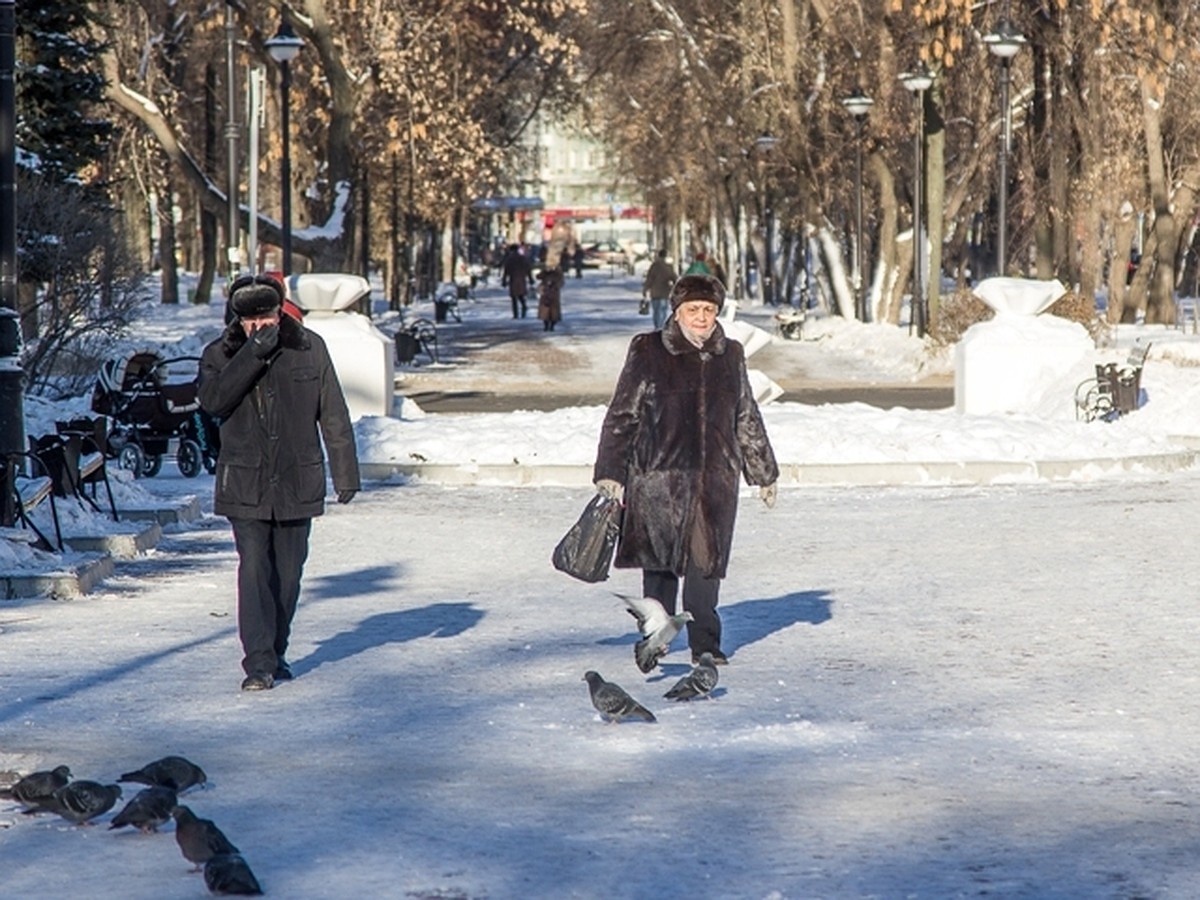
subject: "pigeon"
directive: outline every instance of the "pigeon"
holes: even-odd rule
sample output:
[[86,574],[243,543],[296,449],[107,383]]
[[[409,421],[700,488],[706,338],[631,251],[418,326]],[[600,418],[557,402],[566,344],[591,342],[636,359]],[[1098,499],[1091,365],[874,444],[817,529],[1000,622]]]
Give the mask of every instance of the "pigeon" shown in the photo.
[[718,683],[718,671],[711,653],[705,652],[701,656],[697,664],[693,670],[678,681],[664,696],[668,699],[677,700],[688,700],[699,697],[707,697]]
[[252,871],[243,858],[237,853],[221,853],[212,857],[205,863],[204,870],[205,883],[211,893],[221,895],[262,895],[262,890]]
[[189,861],[195,864],[195,871],[199,871],[202,865],[217,855],[236,855],[240,852],[211,820],[198,818],[188,806],[177,806],[171,811],[176,823],[175,835],[182,854]]
[[635,618],[643,638],[635,644],[634,651],[635,661],[640,671],[644,674],[651,672],[657,666],[660,659],[668,652],[670,644],[679,633],[687,622],[694,621],[690,611],[670,616],[657,599],[649,597],[637,598],[622,596],[628,610]]
[[78,824],[84,824],[110,810],[121,796],[122,790],[118,784],[104,785],[94,781],[78,780],[57,789],[49,799],[42,803],[39,809],[53,812],[68,820]]
[[623,689],[614,683],[606,682],[596,671],[587,671],[582,679],[587,681],[593,706],[597,709],[605,721],[619,722],[629,718],[639,718],[648,722],[655,722],[656,718],[651,712],[635,700]]
[[169,788],[153,786],[145,788],[138,792],[113,819],[109,827],[112,830],[126,826],[132,826],[144,833],[156,832],[159,826],[172,817],[172,811],[177,805],[176,792]]
[[118,781],[139,783],[154,786],[169,788],[177,793],[181,793],[196,785],[203,785],[206,781],[206,775],[201,768],[182,756],[167,756],[148,764],[138,770],[121,775]]
[[55,791],[67,785],[72,774],[66,765],[61,765],[52,770],[33,772],[16,782],[9,791],[10,796],[27,809],[37,809],[46,801],[50,799]]

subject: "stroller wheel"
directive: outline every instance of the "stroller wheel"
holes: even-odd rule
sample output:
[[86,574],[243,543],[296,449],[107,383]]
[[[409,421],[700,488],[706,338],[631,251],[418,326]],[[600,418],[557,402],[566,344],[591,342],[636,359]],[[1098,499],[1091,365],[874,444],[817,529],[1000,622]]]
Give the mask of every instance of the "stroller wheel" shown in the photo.
[[145,456],[140,447],[135,444],[129,443],[120,448],[117,459],[119,468],[133,472],[135,477],[142,477],[145,461]]
[[162,455],[157,455],[145,454],[143,459],[142,472],[142,477],[152,477],[158,474],[161,469],[162,463]]
[[193,478],[199,476],[203,463],[203,456],[201,448],[197,442],[188,438],[180,441],[176,459],[179,470],[184,477]]

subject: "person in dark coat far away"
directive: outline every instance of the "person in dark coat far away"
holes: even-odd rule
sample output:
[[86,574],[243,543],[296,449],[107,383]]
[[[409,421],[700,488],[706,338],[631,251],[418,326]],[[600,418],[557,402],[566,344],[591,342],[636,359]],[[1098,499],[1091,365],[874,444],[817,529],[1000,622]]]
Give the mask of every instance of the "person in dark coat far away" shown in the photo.
[[276,287],[256,281],[233,291],[228,304],[235,317],[219,339],[204,348],[200,366],[199,399],[204,410],[220,421],[221,448],[216,471],[214,512],[230,519],[238,555],[238,627],[243,648],[244,690],[262,690],[293,677],[285,656],[297,603],[313,517],[323,514],[326,480],[321,444],[323,438],[339,503],[348,503],[360,488],[354,436],[347,405],[323,339],[281,312],[281,295]]
[[760,487],[760,495],[769,508],[775,504],[778,466],[749,382],[742,345],[726,336],[716,318],[726,298],[723,284],[707,274],[680,277],[669,296],[673,312],[664,329],[634,336],[602,426],[593,478],[599,492],[624,501],[625,511],[614,566],[643,569],[643,594],[661,601],[668,614],[675,614],[679,581],[683,579],[683,607],[695,620],[688,624],[688,640],[694,662],[706,651],[719,663],[728,661],[721,649],[721,624],[717,609],[720,581],[726,574],[735,523],[740,477]]
[[522,248],[514,244],[510,246],[502,266],[502,286],[507,286],[511,298],[513,318],[525,318],[527,313],[527,297],[532,276],[532,264],[530,258],[526,256]]
[[545,331],[553,331],[556,324],[562,319],[561,304],[561,294],[565,276],[560,262],[553,267],[544,268],[537,276],[542,285],[539,291],[538,318],[542,320]]

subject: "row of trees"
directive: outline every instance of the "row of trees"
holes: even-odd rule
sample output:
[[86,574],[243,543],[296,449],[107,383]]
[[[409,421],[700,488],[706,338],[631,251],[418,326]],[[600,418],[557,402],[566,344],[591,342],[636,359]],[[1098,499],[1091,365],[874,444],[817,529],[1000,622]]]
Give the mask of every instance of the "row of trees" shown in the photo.
[[[1200,273],[1192,254],[1198,168],[1194,88],[1200,32],[1193,3],[1158,0],[845,0],[454,0],[22,0],[17,4],[23,147],[40,155],[35,178],[76,187],[97,216],[95,253],[113,272],[113,234],[144,265],[163,265],[165,301],[178,300],[173,261],[203,273],[196,299],[206,303],[222,268],[223,228],[228,219],[227,54],[232,34],[239,95],[249,66],[263,65],[272,81],[259,168],[263,210],[279,209],[279,74],[264,48],[286,14],[305,47],[292,66],[293,251],[313,268],[351,270],[381,262],[397,299],[418,251],[463,228],[472,199],[515,189],[530,171],[535,117],[578,116],[614,149],[621,177],[639,183],[664,234],[689,231],[735,266],[744,262],[747,242],[778,267],[774,280],[792,298],[810,251],[822,260],[823,287],[844,315],[855,314],[847,273],[862,241],[872,320],[897,322],[913,266],[914,132],[921,118],[930,270],[966,278],[991,274],[998,193],[999,68],[982,37],[1008,19],[1028,40],[1012,63],[1011,113],[1016,126],[1006,189],[1010,273],[1060,279],[1089,296],[1107,288],[1111,315],[1171,321],[1175,291]],[[863,131],[866,199],[863,235],[855,234],[856,126],[840,102],[857,88],[876,100]],[[78,100],[82,123],[68,123],[32,90],[54,71],[69,71],[89,90],[48,94]],[[920,63],[934,76],[920,117],[898,76]],[[264,241],[280,243],[280,221],[261,214],[256,225]],[[39,34],[50,16],[69,41],[47,42]],[[1142,261],[1127,288],[1128,255],[1137,243]],[[767,222],[778,223],[777,254],[766,253]],[[765,132],[777,139],[767,154],[754,149]],[[31,266],[30,279],[46,285],[47,272]],[[243,230],[251,213],[238,207]]]

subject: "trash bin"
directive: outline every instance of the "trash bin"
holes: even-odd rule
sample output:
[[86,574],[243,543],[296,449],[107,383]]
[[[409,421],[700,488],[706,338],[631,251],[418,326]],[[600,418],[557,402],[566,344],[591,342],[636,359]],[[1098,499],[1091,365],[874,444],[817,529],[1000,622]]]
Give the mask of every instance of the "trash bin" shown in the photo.
[[419,341],[408,329],[396,333],[395,337],[396,349],[396,363],[408,364],[413,362],[419,349]]
[[434,300],[435,322],[440,323],[446,322],[448,313],[452,305],[452,300],[438,298]]

